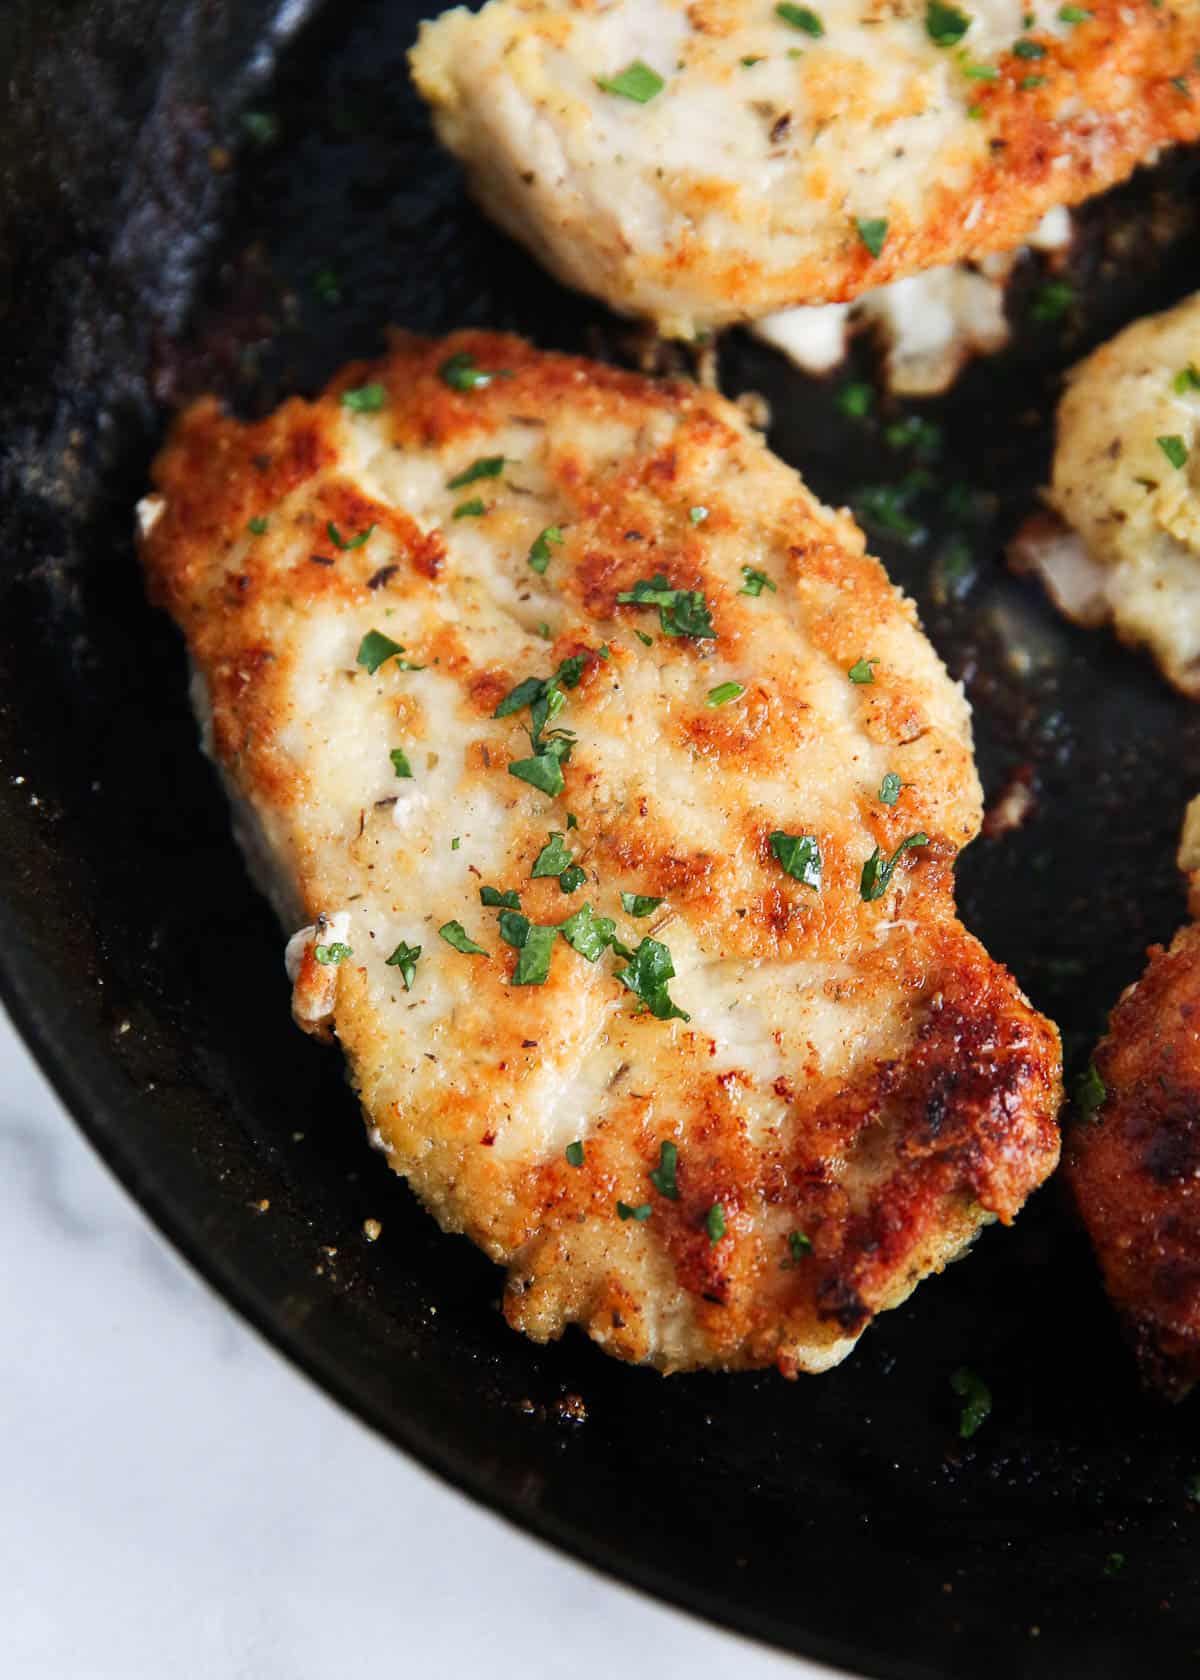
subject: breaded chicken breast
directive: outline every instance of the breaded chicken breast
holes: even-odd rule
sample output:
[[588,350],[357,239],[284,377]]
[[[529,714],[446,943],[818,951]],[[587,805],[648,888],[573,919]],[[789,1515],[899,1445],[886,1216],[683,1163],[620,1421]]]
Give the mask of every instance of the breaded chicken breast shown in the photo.
[[1043,0],[818,0],[812,7],[751,0],[493,0],[476,15],[458,7],[423,27],[411,63],[442,140],[462,161],[483,208],[565,282],[679,336],[801,305],[839,302],[920,271],[1020,245],[1052,207],[1074,204],[1123,179],[1159,148],[1200,135],[1200,96],[1190,85],[1200,47],[1200,9],[1193,0],[1089,0],[1087,7]]
[[[1194,922],[1182,928],[1168,948],[1152,947],[1145,975],[1120,999],[1081,1091],[1082,1117],[1069,1134],[1065,1168],[1108,1287],[1146,1380],[1174,1399],[1182,1398],[1200,1377],[1200,925]],[[1191,914],[1200,916],[1200,798],[1189,807],[1178,862],[1189,878]]]
[[987,1219],[1009,1220],[1057,1161],[1058,1038],[954,917],[952,862],[981,819],[966,703],[852,523],[822,506],[717,395],[535,350],[515,339],[467,332],[439,344],[399,336],[384,360],[349,368],[322,396],[245,427],[205,400],[185,413],[155,468],[157,493],[142,504],[143,551],[152,589],[186,633],[213,752],[243,807],[252,851],[282,882],[296,1018],[341,1043],[373,1137],[447,1230],[466,1232],[508,1272],[507,1318],[540,1341],[577,1321],[610,1352],[667,1369],[701,1366],[819,1370],[841,1359],[870,1319],[960,1252]]
[[1200,697],[1200,293],[1170,311],[1137,322],[1087,358],[1072,373],[1058,412],[1058,432],[1051,487],[1045,495],[1053,516],[1031,521],[1012,552],[1017,568],[1038,573],[1060,610],[1078,622],[1092,626],[1110,622],[1123,640],[1149,648],[1168,680],[1191,697]]

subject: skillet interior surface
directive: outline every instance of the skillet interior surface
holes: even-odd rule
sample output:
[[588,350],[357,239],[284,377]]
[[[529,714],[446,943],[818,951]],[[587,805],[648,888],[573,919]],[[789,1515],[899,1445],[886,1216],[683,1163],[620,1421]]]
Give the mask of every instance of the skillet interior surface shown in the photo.
[[[541,1349],[507,1331],[496,1309],[500,1275],[463,1240],[443,1237],[365,1142],[337,1061],[291,1027],[277,928],[240,868],[216,781],[197,753],[178,638],[145,604],[130,542],[131,511],[171,407],[207,386],[255,412],[377,347],[384,322],[435,332],[468,322],[518,329],[544,344],[622,354],[625,331],[597,306],[561,291],[469,206],[456,167],[437,150],[403,64],[421,6],[383,0],[348,5],[23,0],[0,21],[0,49],[19,93],[0,117],[0,349],[4,357],[3,610],[0,614],[0,974],[11,1010],[96,1145],[177,1244],[265,1333],[346,1404],[452,1481],[533,1531],[654,1593],[779,1645],[880,1677],[1118,1676],[1191,1672],[1200,1647],[1194,1407],[1167,1409],[1141,1393],[1062,1193],[1051,1183],[1010,1234],[987,1232],[976,1253],[880,1322],[845,1366],[820,1379],[661,1377],[609,1362],[578,1335]],[[911,517],[905,541],[872,525],[872,544],[918,601],[929,633],[974,700],[982,771],[991,795],[1026,766],[1036,803],[1019,831],[972,847],[959,868],[964,918],[1061,1026],[1076,1067],[1118,993],[1183,916],[1172,860],[1183,803],[1200,788],[1200,722],[1141,659],[1059,623],[1036,591],[1006,576],[999,555],[1045,473],[1060,370],[1120,322],[1184,294],[1200,274],[1193,163],[1183,159],[1089,214],[1078,264],[1093,301],[1039,325],[1031,282],[1017,288],[1018,348],[970,371],[950,398],[853,419],[838,408],[839,379],[810,383],[741,334],[721,347],[723,388],[763,392],[773,407],[772,443],[828,501],[865,500],[894,527]],[[988,1379],[996,1409],[976,1438],[960,1441],[949,1373],[965,1363]],[[906,413],[941,425],[905,444],[890,427]],[[364,1218],[383,1221],[383,1241],[364,1241]]]

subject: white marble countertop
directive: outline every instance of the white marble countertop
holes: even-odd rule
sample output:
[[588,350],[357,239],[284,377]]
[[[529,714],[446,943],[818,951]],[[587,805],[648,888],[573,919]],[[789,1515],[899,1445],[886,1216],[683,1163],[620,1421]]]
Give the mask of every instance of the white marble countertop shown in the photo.
[[528,1676],[533,1680],[603,1680],[629,1669],[630,1653],[651,1653],[656,1679],[814,1680],[831,1672],[775,1655],[660,1607],[554,1554],[448,1490],[333,1405],[241,1322],[176,1257],[76,1132],[6,1020],[0,1015],[0,1226],[6,1235],[0,1330],[7,1351],[0,1433],[0,1670],[5,1680],[162,1680],[340,1680],[351,1673]]

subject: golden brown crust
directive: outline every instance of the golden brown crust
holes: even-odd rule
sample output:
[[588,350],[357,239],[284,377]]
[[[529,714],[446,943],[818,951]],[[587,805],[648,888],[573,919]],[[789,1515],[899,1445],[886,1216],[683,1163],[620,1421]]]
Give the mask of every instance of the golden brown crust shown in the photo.
[[[376,1137],[446,1227],[467,1232],[510,1271],[507,1317],[542,1340],[576,1320],[614,1353],[660,1365],[819,1369],[843,1356],[867,1321],[957,1254],[987,1217],[1009,1220],[1057,1161],[1057,1035],[954,918],[952,860],[980,822],[965,705],[851,521],[820,506],[720,397],[472,332],[435,344],[400,335],[380,362],[349,367],[320,398],[244,427],[203,402],[185,414],[158,462],[142,547],[153,589],[184,629],[211,710],[215,751],[311,920],[343,912],[352,956],[337,966],[333,1022]],[[481,884],[519,892],[523,914],[547,926],[589,901],[634,945],[647,932],[670,945],[687,1023],[636,1013],[611,956],[589,964],[559,938],[545,985],[514,986],[515,956],[478,900]],[[506,774],[529,749],[524,717],[491,715],[514,683],[586,655],[561,720],[577,733],[561,799],[549,799]],[[716,640],[663,636],[655,613],[615,598],[657,571],[706,596]],[[783,874],[769,847],[773,830],[818,835],[825,868],[819,892]],[[574,897],[530,872],[550,830],[564,832],[588,879]],[[904,854],[886,896],[865,904],[858,889],[864,859],[921,829],[931,842]],[[367,628],[385,630],[423,671],[355,669],[354,651]],[[455,353],[496,374],[486,389],[452,391],[437,371]],[[677,1201],[650,1185],[664,1139],[679,1146]],[[384,960],[400,938],[423,947],[411,993]],[[532,538],[551,524],[563,533],[543,577],[527,564]],[[503,474],[449,491],[465,463],[504,453]],[[385,389],[379,413],[351,414],[339,399],[370,381]],[[458,918],[488,955],[454,952],[436,929]],[[622,910],[618,888],[664,899],[662,909],[637,922]],[[737,704],[708,706],[710,688],[733,677],[746,688]],[[777,584],[756,598],[739,592],[749,563]],[[875,682],[856,687],[846,673],[864,655],[875,659]],[[397,785],[387,751],[403,745],[414,775]],[[894,806],[877,798],[884,769],[905,783]],[[454,506],[478,489],[484,512],[454,519]],[[617,1201],[653,1208],[648,1220],[620,1219]],[[572,1139],[587,1140],[582,1168],[563,1157]],[[707,1214],[719,1202],[726,1234],[711,1234]],[[789,1232],[802,1231],[812,1248],[792,1257]],[[323,984],[306,953],[297,972]]]
[[1108,1092],[1092,1118],[1072,1126],[1066,1149],[1066,1172],[1099,1259],[1108,1291],[1119,1312],[1146,1381],[1179,1399],[1200,1379],[1200,927],[1191,924],[1180,931],[1168,948],[1152,947],[1146,972],[1118,1003],[1093,1060]]
[[[767,7],[738,0],[684,8],[681,0],[644,0],[611,9],[602,27],[576,0],[495,0],[478,17],[456,10],[425,26],[413,67],[445,142],[458,153],[485,208],[569,283],[681,333],[806,304],[839,301],[933,267],[1019,246],[1049,208],[1075,204],[1124,179],[1161,148],[1200,137],[1200,99],[1195,88],[1200,22],[1194,0],[1093,0],[1084,19],[1064,28],[1058,8],[1035,0],[1024,28],[1018,8],[979,9],[960,50],[930,40],[923,1],[826,0],[821,38],[796,40]],[[633,113],[593,85],[598,63],[634,56],[634,43],[666,76],[665,90]],[[862,219],[887,222],[887,240],[876,256],[855,230]]]

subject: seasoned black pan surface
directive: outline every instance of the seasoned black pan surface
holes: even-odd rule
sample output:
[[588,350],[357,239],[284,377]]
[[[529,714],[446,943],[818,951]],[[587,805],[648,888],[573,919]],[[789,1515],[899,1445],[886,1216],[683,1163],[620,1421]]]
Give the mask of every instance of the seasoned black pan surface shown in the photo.
[[[214,778],[197,753],[178,638],[145,604],[130,542],[131,510],[172,407],[204,387],[256,412],[376,347],[386,322],[432,332],[477,322],[617,358],[631,354],[627,327],[557,287],[472,209],[407,80],[404,55],[422,8],[395,0],[320,6],[313,0],[9,0],[0,28],[9,95],[0,113],[0,581],[0,974],[7,1003],[92,1141],[181,1249],[258,1326],[333,1394],[449,1480],[539,1535],[664,1598],[779,1645],[873,1676],[1073,1679],[1192,1673],[1200,1645],[1200,1452],[1194,1405],[1171,1410],[1141,1392],[1062,1192],[1052,1183],[1021,1219],[871,1330],[850,1362],[822,1379],[661,1377],[610,1363],[579,1336],[539,1349],[506,1330],[496,1310],[499,1274],[462,1240],[443,1237],[368,1149],[337,1062],[290,1026],[277,926],[244,877]],[[1135,656],[1058,622],[1035,589],[1006,576],[1001,552],[1046,474],[1054,398],[1063,367],[1124,320],[1174,300],[1200,281],[1195,159],[1172,160],[1089,212],[1074,264],[1075,302],[1025,274],[1015,293],[1016,348],[971,370],[949,399],[845,415],[837,395],[851,375],[811,383],[740,333],[720,347],[722,386],[768,398],[773,445],[828,499],[865,507],[874,545],[920,604],[929,633],[974,700],[984,784],[997,797],[1015,773],[1032,780],[1034,808],[1020,829],[973,846],[959,868],[965,918],[1059,1022],[1077,1067],[1116,996],[1183,916],[1171,859],[1184,802],[1200,788],[1200,717]],[[988,1380],[995,1410],[977,1435],[963,1442],[949,1373],[963,1364]],[[875,371],[865,347],[852,377]]]

